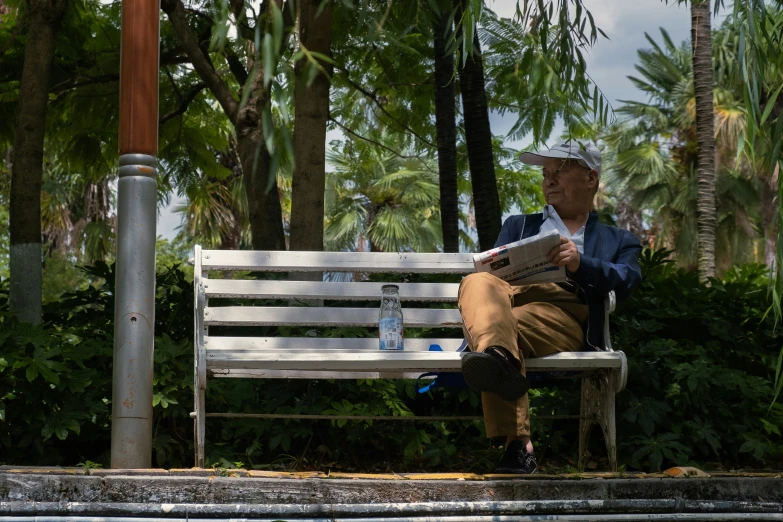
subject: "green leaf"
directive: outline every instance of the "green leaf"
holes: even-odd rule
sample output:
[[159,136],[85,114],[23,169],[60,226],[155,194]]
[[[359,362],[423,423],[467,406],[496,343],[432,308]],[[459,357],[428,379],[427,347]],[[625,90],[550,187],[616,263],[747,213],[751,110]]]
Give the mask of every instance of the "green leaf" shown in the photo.
[[38,366],[34,364],[30,364],[27,368],[25,374],[28,381],[31,382],[37,377],[39,373],[38,370]]
[[774,387],[774,395],[769,408],[771,409],[776,402],[780,394],[783,389],[783,349],[781,349],[780,353],[779,353],[775,370]]
[[67,419],[63,422],[63,426],[69,430],[72,431],[78,435],[80,434],[80,424],[74,419]]
[[278,105],[280,112],[280,116],[284,124],[283,130],[287,131],[286,125],[287,126],[290,120],[290,114],[288,108],[290,101],[288,94],[278,83],[274,83],[272,91],[275,99]]
[[740,132],[738,135],[737,152],[735,161],[735,165],[739,165],[741,157],[744,151],[745,140],[745,136],[744,132]]
[[43,436],[44,441],[49,439],[54,434],[55,430],[55,429],[53,425],[49,420],[43,427],[41,431],[41,435]]
[[280,55],[282,40],[283,40],[282,36],[284,25],[283,20],[282,11],[275,2],[271,2],[271,6],[273,14],[273,21],[272,25],[273,33],[274,53],[276,57]]
[[[47,364],[36,363],[35,365],[45,379],[47,381],[51,383],[56,385],[60,383],[60,379],[58,374],[52,371]],[[28,369],[33,367],[32,364]]]
[[272,120],[271,109],[267,106],[262,113],[262,131],[264,135],[265,145],[270,154],[275,154],[275,141],[274,128]]
[[65,440],[67,438],[68,434],[68,429],[63,426],[57,426],[54,431],[57,438],[61,440]]
[[276,55],[273,49],[274,45],[272,40],[272,36],[268,33],[266,33],[263,38],[262,48],[264,73],[263,84],[265,88],[268,87],[275,75],[275,71],[277,64]]
[[783,84],[781,84],[769,100],[760,120],[759,125],[764,125],[771,112],[774,107],[775,103],[780,92],[783,88]]

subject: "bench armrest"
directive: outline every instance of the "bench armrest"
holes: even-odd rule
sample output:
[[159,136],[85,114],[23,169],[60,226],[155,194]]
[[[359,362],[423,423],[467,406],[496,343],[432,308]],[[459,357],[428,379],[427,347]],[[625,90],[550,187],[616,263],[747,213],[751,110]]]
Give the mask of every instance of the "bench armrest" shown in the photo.
[[614,351],[611,344],[610,333],[610,314],[616,310],[616,295],[614,291],[610,291],[605,298],[605,316],[603,337],[604,339],[604,346],[605,350],[610,352]]

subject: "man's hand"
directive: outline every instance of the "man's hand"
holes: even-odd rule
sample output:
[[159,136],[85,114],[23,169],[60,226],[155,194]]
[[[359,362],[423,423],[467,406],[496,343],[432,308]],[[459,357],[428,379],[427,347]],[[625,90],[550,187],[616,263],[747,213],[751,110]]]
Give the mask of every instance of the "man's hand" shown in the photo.
[[565,266],[568,271],[573,273],[577,271],[580,265],[580,255],[576,246],[572,241],[561,236],[561,244],[553,248],[548,255],[549,259],[555,266]]

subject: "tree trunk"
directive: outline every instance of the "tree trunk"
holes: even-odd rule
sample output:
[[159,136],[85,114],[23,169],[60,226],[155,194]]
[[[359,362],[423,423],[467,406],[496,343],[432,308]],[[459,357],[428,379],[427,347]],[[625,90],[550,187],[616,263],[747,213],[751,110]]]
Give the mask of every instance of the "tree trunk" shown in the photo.
[[711,40],[711,10],[709,0],[693,0],[691,4],[694,87],[696,103],[696,126],[698,146],[697,164],[698,186],[698,265],[699,277],[704,280],[715,275],[715,243],[716,221],[715,177],[714,109],[713,104],[713,74]]
[[454,80],[454,52],[447,52],[447,43],[452,35],[452,28],[449,22],[450,11],[442,11],[433,26],[434,38],[434,54],[435,112],[438,154],[440,200],[441,222],[444,252],[459,252],[459,216],[457,178],[455,89]]
[[[310,67],[308,59],[304,57],[295,64],[295,125],[293,141],[294,165],[292,180],[292,200],[290,232],[290,250],[323,251],[326,135],[326,126],[329,113],[330,78],[321,70],[311,84],[307,84]],[[326,1],[319,13],[320,0],[302,0],[300,4],[299,27],[299,42],[306,50],[329,56],[331,48],[333,0]],[[331,75],[331,65],[320,61],[321,66]]]
[[253,93],[244,107],[239,110],[236,122],[237,148],[243,173],[243,179],[246,191],[252,244],[255,250],[286,250],[285,237],[282,222],[282,211],[276,179],[269,179],[273,175],[270,171],[270,155],[265,145],[261,124],[262,113],[269,100],[262,89],[263,85],[263,74],[259,72],[254,80]]
[[28,0],[28,37],[20,86],[19,111],[13,148],[14,154],[11,176],[10,205],[10,307],[22,321],[37,324],[41,323],[42,303],[41,196],[44,141],[50,70],[54,55],[56,39],[61,20],[67,8],[67,0]]
[[[474,31],[474,37],[472,53],[467,55],[463,66],[459,68],[459,73],[467,150],[471,177],[479,243],[479,249],[484,250],[491,248],[497,239],[502,225],[502,218],[495,174],[492,142],[481,52],[477,31]],[[457,21],[463,18],[462,0],[454,0]],[[462,32],[458,27],[458,34]]]

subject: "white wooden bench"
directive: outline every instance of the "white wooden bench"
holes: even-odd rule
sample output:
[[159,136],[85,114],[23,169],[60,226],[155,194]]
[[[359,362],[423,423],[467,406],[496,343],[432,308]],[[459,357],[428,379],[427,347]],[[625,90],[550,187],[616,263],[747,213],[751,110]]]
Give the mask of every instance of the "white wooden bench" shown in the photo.
[[[438,339],[405,338],[405,352],[380,352],[377,338],[259,337],[234,337],[210,335],[210,326],[296,326],[331,327],[350,326],[377,327],[382,282],[320,282],[277,280],[213,279],[206,277],[210,271],[319,272],[430,274],[467,274],[473,272],[472,256],[468,254],[350,253],[203,250],[196,245],[194,258],[195,346],[195,392],[193,417],[195,421],[195,460],[198,467],[204,466],[205,422],[208,417],[322,418],[318,415],[306,416],[277,415],[273,412],[251,414],[206,413],[205,392],[209,377],[262,378],[415,378],[424,372],[443,371],[460,371],[461,317],[456,307],[458,283],[399,283],[405,328],[451,328],[460,330],[460,338]],[[613,351],[609,339],[609,313],[615,309],[614,297],[612,293],[606,299],[607,317],[605,327],[606,351],[564,353],[526,361],[528,372],[582,371],[581,415],[569,417],[580,419],[579,464],[581,470],[590,430],[596,424],[602,429],[612,470],[616,470],[615,395],[625,387],[627,368],[624,352]],[[220,298],[249,299],[370,302],[374,305],[366,308],[298,306],[213,306]],[[416,303],[454,303],[451,309],[416,308]],[[389,420],[437,419],[433,417],[382,417]],[[428,351],[431,344],[438,344],[444,351]]]

